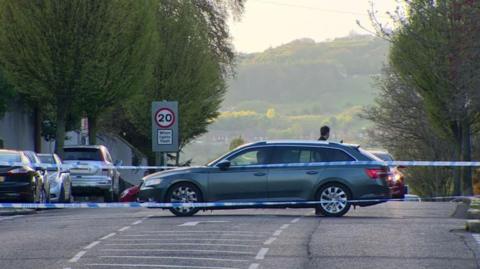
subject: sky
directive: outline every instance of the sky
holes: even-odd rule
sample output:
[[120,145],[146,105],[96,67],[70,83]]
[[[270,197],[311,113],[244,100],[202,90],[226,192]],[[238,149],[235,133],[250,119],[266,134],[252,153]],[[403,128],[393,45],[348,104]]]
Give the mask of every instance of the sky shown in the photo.
[[384,22],[390,21],[385,11],[394,11],[398,5],[396,0],[247,0],[244,13],[239,21],[230,21],[230,29],[236,51],[249,53],[263,51],[268,48],[278,46],[300,38],[311,38],[318,42],[348,35],[352,31],[362,34],[369,34],[357,25],[356,21],[359,20],[364,27],[372,28],[367,11],[371,9],[371,1]]

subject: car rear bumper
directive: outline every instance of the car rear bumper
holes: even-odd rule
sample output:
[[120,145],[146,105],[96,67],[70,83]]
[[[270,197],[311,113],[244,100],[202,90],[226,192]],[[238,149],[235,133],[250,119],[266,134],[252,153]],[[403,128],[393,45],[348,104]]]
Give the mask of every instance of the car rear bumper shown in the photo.
[[18,202],[29,201],[33,199],[34,193],[34,189],[31,184],[32,183],[26,182],[20,182],[16,183],[12,183],[7,186],[3,185],[5,186],[0,185],[0,201],[7,202]]
[[98,175],[91,176],[81,175],[83,176],[77,175],[72,175],[72,193],[77,195],[81,194],[85,195],[96,194],[102,194],[108,191],[112,191],[112,182],[110,177],[104,176],[96,176]]

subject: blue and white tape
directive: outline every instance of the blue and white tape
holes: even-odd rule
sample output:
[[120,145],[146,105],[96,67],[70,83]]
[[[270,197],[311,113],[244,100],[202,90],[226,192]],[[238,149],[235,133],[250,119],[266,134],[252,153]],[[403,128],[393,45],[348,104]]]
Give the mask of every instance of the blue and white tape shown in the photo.
[[[399,161],[345,161],[343,162],[326,162],[304,163],[275,164],[259,165],[249,165],[248,168],[270,168],[293,167],[312,167],[341,166],[370,165],[388,166],[392,167],[394,166],[417,167],[480,167],[480,161]],[[154,170],[164,169],[189,168],[187,167],[163,166],[120,166],[106,165],[84,164],[65,164],[61,166],[61,168],[70,169],[84,169],[88,168],[105,169],[137,170],[156,169]],[[0,162],[0,166],[24,166],[26,163],[16,162]],[[32,164],[32,166],[46,168],[57,168],[57,165],[51,164]]]
[[[137,202],[119,203],[94,203],[90,202],[84,203],[0,203],[0,208],[21,209],[53,209],[76,208],[149,208],[159,208],[163,209],[183,207],[192,208],[200,208],[204,209],[213,208],[225,208],[240,207],[244,208],[269,207],[279,206],[284,207],[305,206],[309,206],[313,207],[322,203],[327,204],[332,203],[329,201],[294,201],[272,202],[259,202],[254,201],[250,202],[210,202],[188,203],[163,203],[149,202],[141,203]],[[363,203],[379,203],[391,201],[407,201],[418,200],[416,199],[407,198],[403,199],[373,199],[351,200],[347,200],[348,203],[356,204]],[[450,201],[475,198],[475,196],[450,196],[446,197],[438,197],[423,198],[421,199],[431,201],[440,200],[448,200]]]

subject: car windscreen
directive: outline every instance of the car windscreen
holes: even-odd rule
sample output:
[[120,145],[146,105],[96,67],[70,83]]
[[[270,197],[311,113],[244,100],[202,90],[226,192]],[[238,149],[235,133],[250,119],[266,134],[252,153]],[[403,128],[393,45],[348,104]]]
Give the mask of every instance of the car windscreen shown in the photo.
[[20,154],[16,153],[0,153],[0,162],[21,162],[21,158]]
[[75,160],[94,161],[103,161],[100,150],[99,149],[91,148],[65,148],[64,151],[64,160]]
[[55,164],[55,159],[54,161],[53,155],[40,155],[38,156],[41,162],[42,163],[51,164]]

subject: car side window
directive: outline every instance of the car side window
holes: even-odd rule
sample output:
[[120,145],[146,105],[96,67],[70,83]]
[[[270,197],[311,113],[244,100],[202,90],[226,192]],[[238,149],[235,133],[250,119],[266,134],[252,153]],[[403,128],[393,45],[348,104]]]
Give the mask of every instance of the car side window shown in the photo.
[[346,153],[342,151],[337,149],[327,148],[319,148],[314,151],[312,161],[315,162],[328,162],[349,161],[354,161],[355,159]]
[[233,158],[229,159],[231,166],[241,166],[254,165],[267,164],[268,162],[268,150],[266,149],[251,149],[253,150],[248,150],[232,157]]
[[306,148],[288,147],[280,147],[276,148],[272,157],[272,163],[274,164],[297,163],[307,163],[311,162],[312,151],[311,150]]

